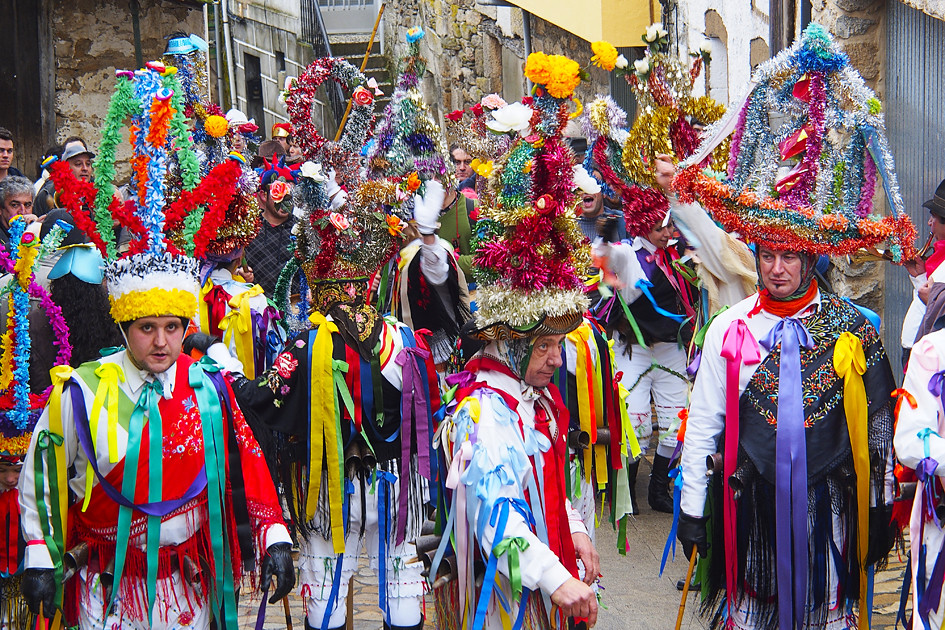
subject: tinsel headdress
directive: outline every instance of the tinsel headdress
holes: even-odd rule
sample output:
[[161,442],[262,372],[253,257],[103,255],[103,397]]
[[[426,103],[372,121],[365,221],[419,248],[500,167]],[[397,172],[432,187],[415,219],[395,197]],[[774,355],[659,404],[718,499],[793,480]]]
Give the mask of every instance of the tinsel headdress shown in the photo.
[[[897,261],[910,259],[914,253],[915,228],[903,210],[892,157],[887,145],[881,104],[823,27],[811,23],[796,44],[756,69],[752,89],[741,106],[712,128],[705,143],[677,177],[674,184],[684,201],[698,200],[726,230],[741,234],[744,238],[769,247],[820,254],[843,255],[887,241],[892,259]],[[731,155],[724,171],[700,168],[698,159],[731,133]],[[891,208],[888,217],[875,213],[872,202],[878,173]]]
[[[105,122],[99,153],[93,165],[95,183],[76,181],[67,165],[55,164],[52,174],[57,190],[62,191],[62,201],[75,218],[77,227],[85,232],[107,260],[106,277],[112,315],[116,322],[132,321],[145,316],[170,315],[191,318],[196,311],[199,290],[195,257],[203,256],[210,242],[216,237],[242,172],[240,161],[232,158],[212,168],[202,180],[198,161],[183,110],[183,90],[174,68],[155,61],[140,71],[116,71],[117,85]],[[129,121],[129,141],[133,149],[131,186],[133,197],[123,204],[115,195],[115,153],[125,121]],[[129,251],[119,258],[113,223],[116,219],[132,236]],[[169,161],[173,153],[179,173],[181,188],[170,201],[168,182]]]
[[422,181],[447,177],[451,170],[447,166],[445,158],[447,154],[440,129],[424,101],[419,88],[421,79],[426,71],[426,62],[420,54],[420,42],[424,34],[422,29],[414,28],[407,32],[407,53],[401,61],[401,66],[395,90],[375,131],[375,141],[368,155],[369,178],[404,177],[415,171]]
[[72,352],[68,328],[58,305],[53,302],[47,290],[34,281],[33,270],[36,262],[57,248],[67,233],[68,224],[60,223],[51,230],[42,242],[31,232],[25,231],[26,222],[15,218],[10,225],[9,251],[0,246],[0,272],[11,275],[7,284],[0,289],[0,298],[6,301],[8,310],[4,330],[0,342],[0,457],[20,458],[27,452],[33,428],[44,406],[49,392],[35,394],[30,392],[30,372],[31,342],[29,331],[30,298],[38,299],[42,309],[46,314],[52,327],[54,343],[58,348],[54,365],[68,365]]
[[[373,126],[374,116],[374,92],[364,87],[367,82],[365,77],[358,69],[343,58],[318,58],[310,64],[298,78],[289,79],[281,97],[289,114],[295,141],[301,149],[305,160],[323,165],[326,173],[333,168],[337,173],[342,187],[349,191],[353,190],[361,180],[360,152],[367,140]],[[313,121],[313,109],[318,88],[327,81],[335,82],[351,94],[351,109],[338,142],[331,141],[320,135]]]
[[476,317],[479,336],[488,340],[565,333],[577,326],[589,302],[584,294],[582,277],[590,264],[589,249],[576,221],[573,169],[577,160],[562,138],[562,133],[569,116],[569,98],[580,82],[581,70],[577,63],[565,57],[533,53],[527,60],[525,73],[536,85],[534,96],[497,111],[494,118],[505,120],[514,139],[511,149],[496,161],[489,176],[488,187],[492,194],[490,203],[481,206],[476,237],[475,273],[479,284]]

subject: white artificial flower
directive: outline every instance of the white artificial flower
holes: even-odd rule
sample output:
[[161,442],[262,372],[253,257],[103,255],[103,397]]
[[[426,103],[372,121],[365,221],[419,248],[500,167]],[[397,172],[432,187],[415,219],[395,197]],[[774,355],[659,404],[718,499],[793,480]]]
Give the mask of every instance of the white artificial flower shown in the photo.
[[661,23],[657,23],[656,25],[657,27],[657,31],[658,39],[662,39],[663,38],[668,37],[668,31],[664,30]]
[[645,58],[634,61],[634,68],[637,74],[645,74],[650,71],[650,67],[649,60]]
[[699,52],[706,54],[711,54],[711,44],[708,40],[704,40],[701,44],[699,48]]
[[657,22],[652,24],[646,28],[645,39],[649,44],[667,35],[666,31],[664,30],[661,22]]
[[522,131],[528,129],[530,120],[533,114],[533,110],[520,102],[514,102],[492,112],[493,119],[486,122],[488,128],[498,133],[504,133],[510,131]]
[[573,168],[573,180],[576,187],[589,194],[595,194],[600,192],[601,190],[600,184],[590,175],[583,165],[575,165]]
[[300,171],[302,176],[313,180],[317,182],[322,182],[326,181],[325,175],[322,171],[322,164],[317,164],[311,161],[307,161],[301,165]]
[[624,69],[628,67],[629,63],[626,57],[621,53],[617,58],[615,63],[615,67],[619,69]]

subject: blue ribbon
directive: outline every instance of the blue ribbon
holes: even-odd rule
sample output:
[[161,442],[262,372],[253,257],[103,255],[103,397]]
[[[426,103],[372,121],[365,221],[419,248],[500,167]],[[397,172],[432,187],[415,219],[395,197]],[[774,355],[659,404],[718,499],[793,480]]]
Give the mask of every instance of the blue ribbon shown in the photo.
[[490,554],[474,619],[473,630],[480,630],[484,628],[485,616],[495,583],[498,561],[498,557],[494,551],[494,547],[504,539],[509,512],[509,501],[503,497],[495,506],[489,519],[490,523],[495,527],[495,534],[493,538],[493,550]]
[[[390,618],[387,597],[387,566],[386,568],[388,542],[390,538],[390,490],[397,481],[396,476],[390,472],[376,469],[374,474],[378,484],[378,530],[379,542],[378,546],[379,562],[379,578],[378,582],[379,606],[387,624],[390,625]],[[406,518],[406,514],[402,514],[399,518]]]
[[654,285],[649,280],[642,278],[637,281],[635,286],[641,291],[651,304],[654,309],[657,313],[673,320],[681,324],[687,319],[686,315],[672,313],[658,306],[656,301],[650,290]]
[[808,581],[808,502],[806,448],[800,347],[813,348],[814,344],[810,334],[798,319],[787,317],[778,322],[761,343],[770,353],[780,342],[781,346],[780,377],[778,399],[776,441],[776,525],[778,604],[781,630],[804,627]]
[[681,509],[681,494],[683,483],[682,467],[680,465],[669,471],[669,476],[673,481],[673,488],[674,508],[672,524],[663,552],[659,575],[662,575],[671,549],[675,561],[677,531]]

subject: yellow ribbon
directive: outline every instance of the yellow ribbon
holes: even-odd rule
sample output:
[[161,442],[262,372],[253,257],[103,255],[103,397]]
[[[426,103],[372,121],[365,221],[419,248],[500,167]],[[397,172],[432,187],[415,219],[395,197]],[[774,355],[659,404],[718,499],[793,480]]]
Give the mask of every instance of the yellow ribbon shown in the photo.
[[837,374],[844,379],[844,410],[846,415],[856,477],[858,525],[857,545],[860,579],[860,605],[865,607],[867,600],[866,558],[869,540],[869,479],[870,469],[868,443],[868,413],[866,393],[863,378],[866,368],[866,361],[861,341],[848,331],[840,335],[835,346],[833,363]]
[[232,308],[223,318],[218,327],[224,331],[224,343],[228,346],[232,344],[236,348],[237,357],[243,364],[245,376],[250,379],[255,379],[255,362],[253,348],[252,315],[250,304],[250,299],[263,293],[263,289],[259,285],[255,285],[249,289],[231,298],[227,304]]
[[345,548],[342,517],[343,495],[343,484],[341,478],[341,464],[338,446],[340,439],[338,429],[337,396],[334,392],[334,372],[337,362],[346,366],[343,362],[333,360],[333,348],[332,333],[338,330],[337,326],[327,320],[323,314],[316,312],[310,316],[310,320],[317,330],[311,350],[310,383],[310,439],[309,484],[306,499],[306,518],[313,519],[316,512],[321,483],[321,474],[324,456],[327,451],[329,505],[334,553],[343,553]]
[[[119,461],[117,438],[119,392],[118,383],[126,381],[122,366],[117,363],[102,363],[95,371],[95,375],[100,378],[89,417],[90,430],[93,444],[97,438],[100,413],[104,406],[107,416],[107,431],[109,462],[114,464]],[[86,485],[82,511],[86,510],[90,502],[94,473],[90,461],[86,469]]]
[[[593,374],[589,367],[591,362],[588,341],[590,331],[585,323],[566,336],[575,345],[577,359],[575,372],[580,428],[590,436],[592,445],[596,439],[596,425],[595,410],[592,406],[590,384]],[[594,448],[585,449],[581,455],[584,463],[584,478],[587,483],[591,483]]]
[[[55,366],[49,371],[53,388],[48,399],[49,419],[49,432],[58,435],[63,435],[63,425],[61,415],[61,401],[65,384],[72,376],[73,368],[67,365]],[[68,499],[68,484],[66,476],[67,469],[64,446],[54,446],[54,455],[56,459],[58,480],[56,486],[58,490],[56,499],[59,505],[59,513],[63,522],[52,524],[62,532],[62,539],[65,540],[65,517],[67,513]],[[49,480],[49,488],[53,487],[52,480]]]

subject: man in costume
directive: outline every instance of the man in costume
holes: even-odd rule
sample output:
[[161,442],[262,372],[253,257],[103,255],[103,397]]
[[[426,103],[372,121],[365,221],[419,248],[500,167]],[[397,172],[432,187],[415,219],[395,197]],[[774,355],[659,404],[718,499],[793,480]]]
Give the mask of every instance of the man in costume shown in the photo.
[[257,194],[258,205],[262,210],[262,223],[257,235],[245,247],[245,261],[253,270],[255,280],[264,290],[267,296],[273,297],[277,280],[286,263],[292,256],[290,249],[292,237],[291,232],[297,220],[293,213],[293,199],[292,190],[298,176],[297,171],[286,167],[282,162],[265,163],[259,170],[259,188]]
[[[573,174],[574,156],[560,137],[569,95],[577,83],[577,64],[567,58],[536,53],[529,57],[525,74],[533,79],[551,76],[570,76],[567,86],[538,86],[534,102],[514,104],[527,109],[521,118],[539,117],[535,137],[510,128],[508,157],[490,175],[506,184],[483,211],[478,226],[484,231],[475,259],[480,294],[474,336],[487,342],[457,378],[455,401],[438,433],[449,468],[446,485],[451,492],[446,532],[430,570],[433,576],[452,541],[457,579],[436,590],[437,610],[441,622],[475,628],[498,628],[512,622],[530,627],[564,627],[566,618],[584,619],[593,626],[597,615],[596,597],[589,586],[599,575],[599,558],[579,514],[572,507],[566,496],[568,411],[552,379],[562,366],[564,336],[579,326],[587,303],[582,276],[590,262],[586,242],[576,224]],[[485,574],[478,588],[476,565],[485,563]],[[525,170],[515,166],[527,158],[534,166]],[[556,248],[542,247],[541,243],[556,242]]]
[[288,278],[301,266],[311,293],[310,328],[294,338],[268,371],[255,380],[237,379],[235,386],[240,404],[263,441],[300,539],[300,572],[307,627],[325,630],[345,627],[344,597],[361,555],[366,554],[378,575],[380,605],[386,629],[419,629],[423,626],[422,601],[424,582],[414,546],[436,469],[432,454],[433,413],[438,396],[435,374],[425,342],[405,325],[380,315],[368,300],[369,278],[393,255],[397,246],[381,205],[356,193],[338,211],[331,211],[326,175],[318,164],[303,163],[295,193],[302,216],[297,225],[295,257],[283,273],[279,286],[288,286]]
[[[121,326],[127,347],[76,368],[56,371],[50,401],[37,423],[19,486],[23,533],[28,544],[22,590],[32,610],[50,617],[62,607],[68,624],[81,627],[183,628],[236,627],[236,585],[260,556],[262,589],[267,590],[272,576],[278,580],[270,602],[286,595],[294,584],[290,540],[265,460],[216,362],[195,362],[180,353],[184,331],[197,309],[197,261],[231,201],[240,171],[238,162],[226,161],[201,178],[182,112],[181,84],[160,62],[150,62],[145,70],[119,73],[116,94],[107,120],[96,171],[110,174],[125,112],[132,111],[132,144],[136,154],[132,185],[143,191],[137,204],[119,209],[112,181],[99,176],[96,186],[76,180],[65,163],[53,167],[52,178],[80,228],[90,236],[107,260],[106,276],[113,319]],[[165,167],[171,145],[181,154],[184,188],[173,203],[166,203]],[[134,234],[129,255],[117,259],[112,217],[124,222]],[[164,235],[184,235],[180,247]],[[199,205],[203,222],[188,214]],[[146,142],[135,142],[136,133],[148,134]]]
[[[892,496],[892,372],[876,329],[857,307],[819,289],[813,271],[819,254],[841,255],[885,242],[900,260],[912,259],[915,233],[897,197],[890,197],[891,216],[871,219],[873,187],[851,176],[875,168],[889,190],[896,190],[877,100],[849,67],[845,56],[820,26],[810,25],[799,42],[756,70],[754,91],[745,101],[732,142],[733,159],[726,174],[707,171],[697,164],[686,164],[673,183],[685,204],[696,198],[728,232],[738,232],[756,244],[759,291],[718,315],[709,326],[692,394],[681,460],[680,518],[677,535],[688,557],[696,551],[709,559],[700,565],[705,612],[713,613],[712,628],[868,628],[874,567],[883,562],[895,539],[890,524]],[[769,125],[769,110],[797,112],[798,120],[811,125],[770,149],[753,144],[771,136],[747,131]],[[754,159],[754,151],[772,151],[778,160],[796,161],[796,169],[780,174]],[[843,119],[850,144],[821,143],[829,134],[825,125]],[[852,175],[833,187],[835,170],[815,166],[843,162]],[[844,102],[826,99],[829,93],[855,94]],[[772,81],[787,69],[795,84]],[[866,151],[862,139],[872,137],[874,150]],[[712,474],[707,484],[707,457]]]
[[897,410],[897,418],[894,443],[896,454],[901,465],[915,471],[918,485],[915,494],[910,525],[911,552],[909,574],[914,582],[912,601],[913,627],[941,628],[945,622],[945,610],[941,580],[945,558],[945,533],[941,521],[942,496],[945,491],[942,480],[945,470],[939,463],[945,461],[945,425],[942,398],[942,375],[945,370],[945,329],[930,333],[916,342],[909,361]]

